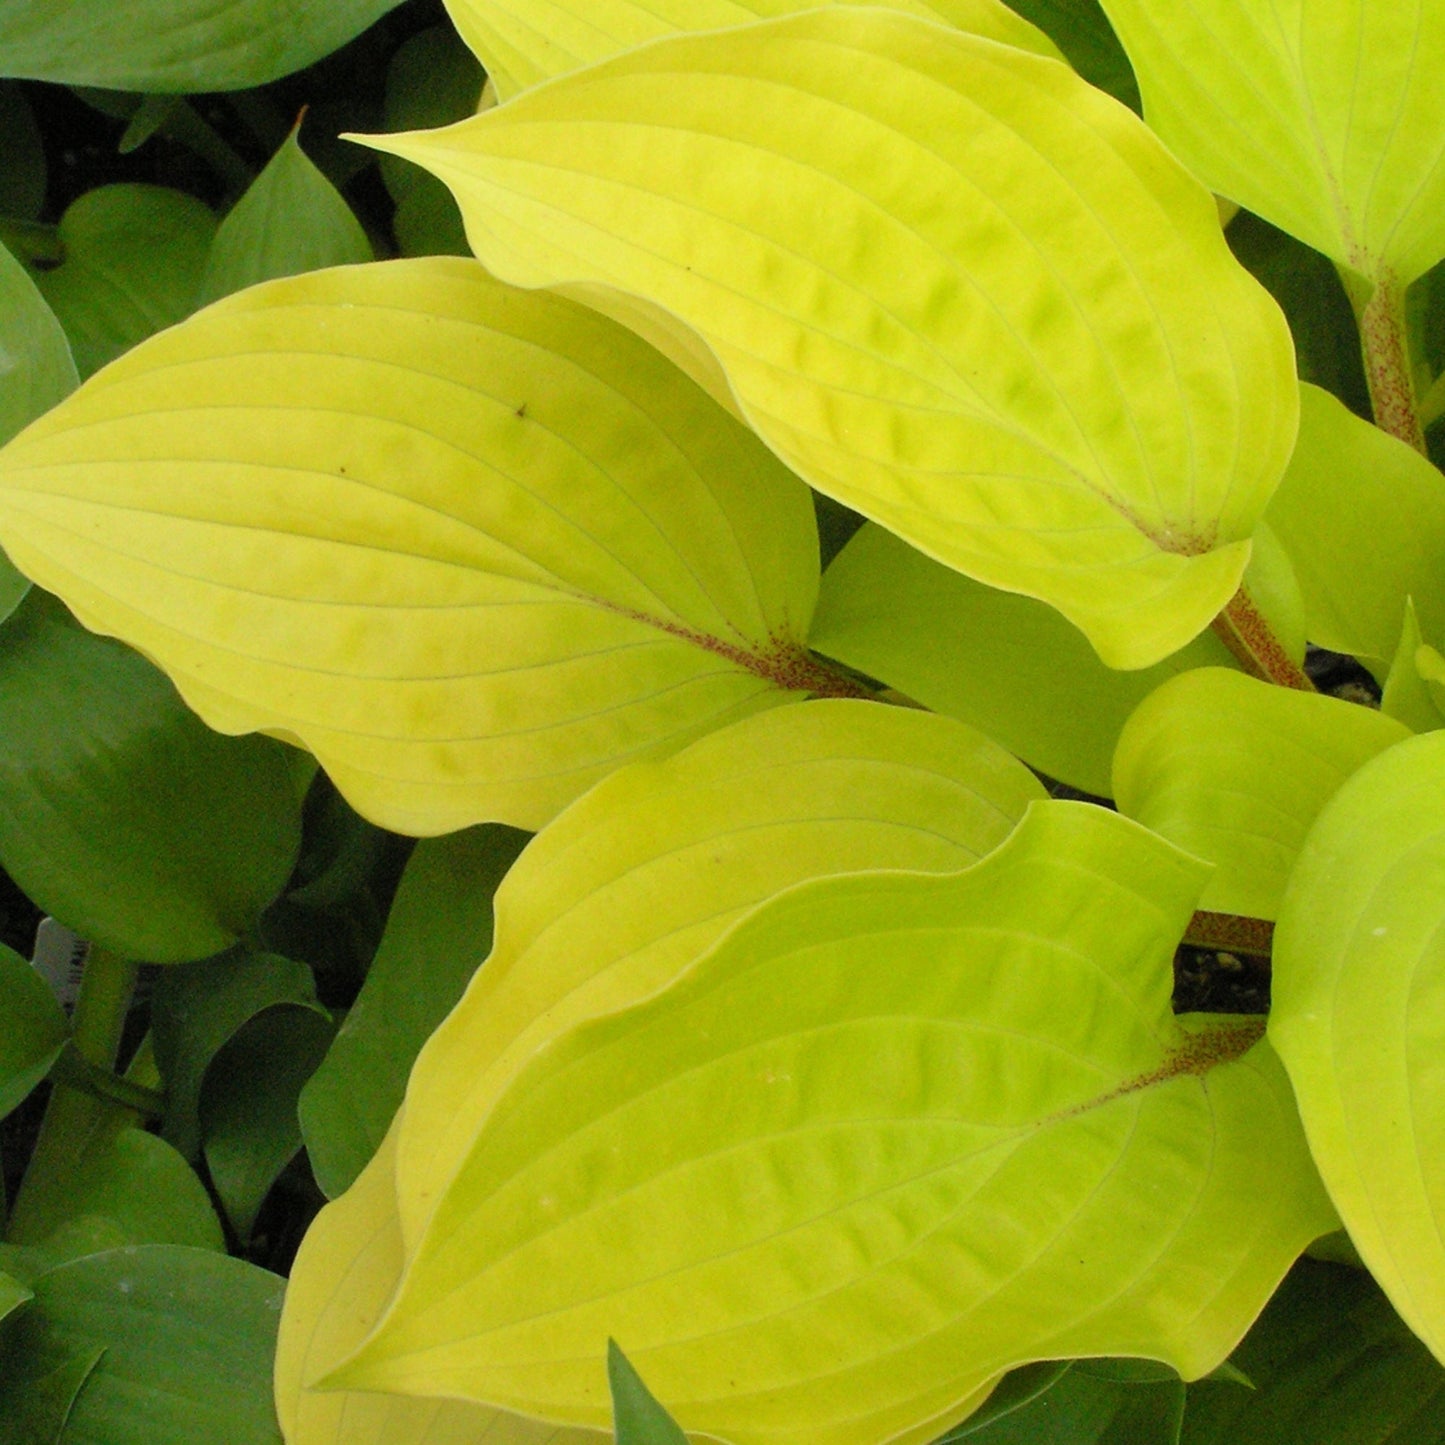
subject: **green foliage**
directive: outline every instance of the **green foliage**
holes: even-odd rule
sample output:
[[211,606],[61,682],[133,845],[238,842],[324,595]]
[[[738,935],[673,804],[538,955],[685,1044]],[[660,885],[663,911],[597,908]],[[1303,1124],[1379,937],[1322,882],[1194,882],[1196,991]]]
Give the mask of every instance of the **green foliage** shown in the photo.
[[[1445,482],[1436,466],[1445,401],[1440,5],[1238,0],[645,0],[368,0],[299,7],[155,0],[125,10],[21,0],[0,14],[0,536],[0,947],[0,1445],[597,1445],[713,1439],[745,1445],[1424,1445],[1445,1440],[1445,927]],[[26,960],[42,909],[75,947],[60,963]]]

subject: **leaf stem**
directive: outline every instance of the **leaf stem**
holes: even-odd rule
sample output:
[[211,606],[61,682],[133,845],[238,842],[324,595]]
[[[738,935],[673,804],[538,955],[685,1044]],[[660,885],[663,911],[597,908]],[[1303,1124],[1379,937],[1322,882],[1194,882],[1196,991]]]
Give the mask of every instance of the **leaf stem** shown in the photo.
[[[120,1111],[130,1112],[127,1106],[57,1078],[46,1108],[35,1147],[17,1196],[6,1235],[14,1243],[38,1243],[66,1218],[67,1202],[83,1152],[98,1129]],[[116,1062],[123,1029],[139,967],[99,947],[92,947],[85,963],[72,1020],[72,1046],[79,1059],[96,1070],[111,1074]]]
[[1193,915],[1182,942],[1188,946],[1245,955],[1268,960],[1271,956],[1274,924],[1268,920],[1201,910]]
[[1382,269],[1373,287],[1359,276],[1342,268],[1341,274],[1356,313],[1371,404],[1377,426],[1424,454],[1426,449],[1410,360],[1404,300],[1405,288],[1397,282],[1392,272]]
[[1245,588],[1241,586],[1212,624],[1213,629],[1249,674],[1262,680],[1305,691],[1315,691],[1314,686],[1301,666],[1294,661]]

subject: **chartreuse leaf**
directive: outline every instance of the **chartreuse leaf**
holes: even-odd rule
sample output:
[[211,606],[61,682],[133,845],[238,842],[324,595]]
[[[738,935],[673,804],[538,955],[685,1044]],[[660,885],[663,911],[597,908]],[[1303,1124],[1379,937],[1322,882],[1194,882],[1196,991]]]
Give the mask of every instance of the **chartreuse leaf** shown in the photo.
[[1300,1260],[1233,1357],[1252,1382],[1252,1390],[1207,1380],[1190,1385],[1182,1445],[1281,1445],[1281,1441],[1312,1445],[1442,1445],[1445,1439],[1445,1371],[1403,1323],[1365,1271]]
[[701,36],[678,36],[623,54],[442,131],[372,138],[369,143],[425,164],[458,195],[474,250],[491,270],[522,286],[560,286],[636,325],[737,409],[804,479],[977,580],[1047,600],[1076,622],[1110,666],[1148,666],[1184,645],[1229,601],[1247,562],[1249,536],[1289,456],[1298,398],[1287,328],[1275,305],[1228,253],[1213,200],[1131,113],[1051,59],[896,13],[840,6]]
[[207,0],[151,0],[124,8],[71,4],[69,0],[13,0],[0,13],[0,71],[7,75],[122,90],[183,93],[241,88],[262,84],[303,67],[337,49],[395,5],[398,0],[329,0],[324,4],[298,6],[293,0],[230,0],[220,7]]
[[1266,515],[1290,558],[1305,601],[1307,630],[1311,641],[1330,649],[1355,654],[1382,677],[1396,651],[1407,596],[1412,596],[1427,634],[1445,637],[1445,578],[1439,564],[1445,552],[1445,477],[1414,449],[1359,418],[1321,388],[1302,384],[1300,432],[1295,453]]
[[462,259],[434,258],[312,273],[234,295],[127,356],[0,452],[0,535],[20,567],[66,597],[91,626],[121,635],[161,663],[202,717],[225,732],[264,729],[302,740],[361,813],[398,831],[437,833],[489,818],[535,827],[621,762],[670,749],[741,715],[845,684],[801,649],[817,590],[816,533],[807,492],[751,435],[644,344],[572,301],[511,290]]
[[289,782],[283,747],[266,738],[223,739],[203,726],[157,670],[130,650],[78,628],[54,600],[36,591],[6,627],[0,660],[0,852],[6,870],[41,907],[88,939],[131,959],[168,962],[214,954],[249,929],[284,884],[299,846],[299,807]]
[[1445,668],[1438,652],[1423,642],[1412,599],[1407,599],[1404,621],[1398,646],[1384,685],[1380,708],[1384,714],[1397,719],[1417,733],[1445,727]]
[[34,1300],[19,1319],[8,1345],[9,1361],[30,1373],[88,1351],[104,1351],[72,1406],[63,1437],[67,1445],[195,1445],[281,1445],[267,1391],[283,1280],[245,1262],[207,1251],[162,1245],[109,1250],[59,1266],[33,1281]]
[[1445,1021],[1445,734],[1433,732],[1407,740],[1373,760],[1344,785],[1318,817],[1291,877],[1274,937],[1271,1034],[1289,1071],[1315,1159],[1354,1244],[1404,1319],[1439,1357],[1445,1357],[1445,1109],[1440,1042]]
[[1218,865],[1204,887],[1203,909],[1273,920],[1277,917],[1287,881],[1312,823],[1333,793],[1367,761],[1409,736],[1406,726],[1378,712],[1336,698],[1277,687],[1231,671],[1210,668],[1190,671],[1165,683],[1139,706],[1122,732],[1115,757],[1113,795],[1120,810],[1181,847]]
[[[651,41],[684,32],[715,30],[788,15],[813,8],[812,0],[639,0],[448,0],[447,7],[456,28],[483,64],[503,100],[543,81],[596,63]],[[890,8],[1053,57],[1060,54],[1051,40],[999,0],[890,0]],[[845,5],[869,3],[865,0],[840,0]]]
[[1428,0],[1404,0],[1384,6],[1365,0],[1290,0],[1262,7],[1245,0],[1198,0],[1188,5],[1157,5],[1145,0],[1101,0],[1133,61],[1150,123],[1178,155],[1210,186],[1368,278],[1390,273],[1401,286],[1421,275],[1445,254],[1445,129],[1434,91],[1435,78],[1445,61],[1445,13]]
[[484,1439],[491,1445],[605,1445],[606,1436],[593,1432],[569,1430],[469,1402],[371,1393],[309,1390],[304,1383],[331,1368],[364,1339],[388,1302],[405,1260],[396,1212],[394,1170],[396,1126],[392,1127],[377,1153],[344,1196],[324,1208],[308,1230],[290,1273],[277,1348],[274,1377],[275,1405],[288,1445],[475,1445]]
[[857,532],[825,573],[810,641],[814,648],[884,682],[925,705],[976,726],[1047,775],[1097,796],[1109,796],[1111,761],[1120,730],[1134,708],[1164,680],[1191,667],[1236,665],[1222,641],[1208,631],[1153,667],[1127,672],[1106,668],[1081,632],[1057,611],[1036,600],[983,585],[937,563],[884,529],[870,524]]
[[197,304],[209,302],[253,284],[331,266],[368,262],[374,259],[371,243],[343,197],[301,150],[296,127],[221,224],[212,242],[197,296]]
[[553,1035],[479,1125],[469,1157],[451,1180],[376,1332],[325,1384],[467,1397],[587,1425],[606,1421],[605,1338],[627,1338],[632,1360],[684,1428],[736,1441],[856,1442],[935,1435],[1007,1367],[1038,1358],[1105,1353],[1147,1355],[1197,1377],[1223,1359],[1305,1243],[1332,1223],[1281,1070],[1254,1023],[1170,1013],[1171,962],[1208,868],[1127,820],[1091,805],[1041,802],[989,857],[960,874],[860,873],[804,884],[758,908],[676,984],[637,1006]]
[[65,257],[58,267],[36,273],[36,285],[66,331],[80,376],[85,379],[107,362],[155,332],[181,320],[191,311],[216,229],[216,217],[201,201],[181,192],[157,186],[126,183],[104,186],[84,194],[67,209],[58,226]]
[[380,1146],[405,1091],[407,1077],[418,1051],[455,1003],[490,950],[493,936],[492,895],[526,840],[526,835],[494,824],[418,843],[401,878],[380,944],[361,991],[323,1061],[300,1095],[300,1122],[311,1166],[324,1193],[333,1198],[349,1187]]
[[758,902],[801,880],[881,866],[943,872],[967,867],[1000,843],[1043,789],[1021,764],[976,732],[948,718],[851,701],[821,701],[762,715],[704,739],[663,764],[630,768],[605,781],[537,837],[497,891],[494,951],[459,1004],[419,1054],[408,1088],[407,1119],[399,1145],[401,1224],[410,1250],[449,1179],[468,1157],[480,1122],[509,1081],[541,1043],[572,1022],[616,1009],[669,984]]
[[0,945],[0,1017],[6,1022],[0,1033],[0,1118],[12,1111],[46,1075],[69,1035],[68,1024],[49,987],[30,964],[7,947]]

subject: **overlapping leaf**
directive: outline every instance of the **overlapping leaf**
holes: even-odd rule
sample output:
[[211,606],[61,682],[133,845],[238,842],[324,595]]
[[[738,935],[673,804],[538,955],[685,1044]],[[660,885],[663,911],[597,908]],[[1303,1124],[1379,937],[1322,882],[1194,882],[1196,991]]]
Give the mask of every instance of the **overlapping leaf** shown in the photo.
[[[647,42],[676,33],[719,29],[814,8],[813,0],[666,0],[644,3],[640,0],[450,0],[448,11],[460,33],[483,63],[503,100],[539,82],[590,65]],[[1051,40],[998,0],[890,0],[889,9],[933,20],[1043,54],[1059,55]],[[871,0],[841,0],[845,4],[867,4]]]
[[1397,745],[1360,770],[1321,813],[1295,868],[1276,929],[1271,1033],[1288,1068],[1316,1160],[1353,1241],[1401,1315],[1441,1359],[1445,1354],[1445,1048],[1445,734],[1432,732]]
[[1131,57],[1151,125],[1207,184],[1372,280],[1389,273],[1403,286],[1445,256],[1445,126],[1435,81],[1445,60],[1445,12],[1430,0],[1399,0],[1386,6],[1369,0],[1280,0],[1264,7],[1249,0],[1197,0],[1164,6],[1145,0],[1102,0]]
[[325,1372],[359,1345],[386,1306],[404,1262],[394,1194],[395,1125],[376,1154],[346,1194],[321,1212],[310,1228],[291,1270],[277,1348],[274,1388],[276,1408],[287,1445],[475,1445],[484,1439],[492,1445],[602,1445],[604,1434],[568,1430],[462,1401],[419,1399],[375,1393],[309,1390],[305,1382]]
[[597,787],[532,842],[497,892],[496,946],[461,1002],[421,1052],[408,1089],[407,1121],[399,1144],[399,1208],[410,1249],[451,1177],[466,1161],[486,1110],[540,1042],[571,1022],[615,1009],[667,985],[756,903],[801,880],[873,867],[945,871],[966,867],[1000,843],[1042,789],[1023,766],[973,730],[945,718],[858,702],[830,701],[765,714],[702,740],[664,764],[627,769]]
[[1213,632],[1203,633],[1179,651],[1150,668],[1127,672],[1106,668],[1080,631],[1053,609],[1033,599],[984,586],[931,560],[884,529],[869,525],[856,534],[825,573],[809,642],[818,650],[888,684],[925,705],[976,726],[1045,774],[1096,796],[1110,796],[1112,759],[1120,731],[1135,707],[1166,679],[1188,668],[1233,665],[1232,655]]
[[817,880],[763,905],[678,983],[648,1002],[553,1037],[484,1122],[465,1171],[452,1181],[379,1329],[327,1384],[461,1396],[598,1426],[607,1421],[605,1338],[614,1334],[683,1427],[737,1441],[862,1442],[935,1430],[1005,1367],[1041,1357],[1112,1353],[1157,1357],[1196,1377],[1223,1359],[1304,1243],[1333,1220],[1306,1153],[1284,1074],[1253,1024],[1170,1014],[1171,959],[1207,869],[1118,815],[1085,805],[1041,802],[1001,848],[961,875],[871,874]]
[[1445,660],[1437,650],[1424,641],[1412,600],[1408,599],[1399,642],[1384,684],[1381,706],[1382,712],[1401,721],[1415,732],[1433,731],[1445,726]]
[[6,1023],[0,1038],[0,1118],[15,1108],[42,1079],[60,1052],[69,1032],[67,1022],[47,984],[30,964],[7,947],[0,945],[0,1014]]
[[263,729],[303,741],[362,813],[401,831],[440,832],[488,817],[534,827],[621,762],[674,747],[738,716],[841,683],[802,652],[817,585],[815,532],[806,490],[759,443],[660,358],[617,326],[560,297],[512,291],[464,260],[430,259],[312,273],[233,296],[125,357],[0,452],[0,537],[22,568],[67,599],[90,626],[121,635],[162,664],[201,716],[224,732]]
[[1227,253],[1212,199],[1133,115],[1052,60],[896,13],[836,7],[716,33],[662,40],[559,80],[446,130],[371,140],[427,166],[458,195],[474,248],[490,268],[520,285],[568,288],[641,329],[719,395],[731,395],[750,423],[805,479],[978,580],[1048,600],[1079,625],[1111,666],[1147,666],[1183,646],[1229,599],[1247,563],[1248,538],[1291,451],[1298,406],[1287,327],[1272,302]]
[[1115,756],[1113,794],[1121,811],[1187,850],[1218,865],[1202,892],[1202,908],[1264,919],[1276,919],[1288,878],[1315,817],[1339,787],[1367,761],[1409,736],[1404,725],[1373,710],[1330,697],[1272,686],[1227,669],[1192,670],[1164,684],[1136,709],[1122,733]]

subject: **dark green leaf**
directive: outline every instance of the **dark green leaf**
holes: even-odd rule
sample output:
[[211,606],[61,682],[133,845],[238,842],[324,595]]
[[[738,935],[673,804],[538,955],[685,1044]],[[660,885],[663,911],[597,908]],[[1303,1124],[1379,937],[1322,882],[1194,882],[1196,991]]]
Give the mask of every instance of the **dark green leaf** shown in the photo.
[[285,0],[232,0],[219,6],[206,0],[144,0],[124,6],[57,0],[9,0],[0,10],[0,68],[8,75],[124,90],[186,93],[252,87],[300,69],[341,46],[394,6],[399,0],[329,0],[324,4],[298,6]]
[[1177,1445],[1186,1389],[1177,1378],[1153,1383],[1126,1383],[1081,1371],[1076,1363],[1060,1381],[1031,1402],[969,1437],[969,1445]]
[[39,128],[22,88],[12,82],[0,82],[0,216],[16,220],[34,220],[40,216],[46,193],[47,167]]
[[1097,0],[1006,0],[1010,7],[1050,36],[1082,77],[1138,112],[1142,109],[1139,91],[1129,60]]
[[8,948],[0,945],[0,1044],[0,1117],[11,1112],[44,1077],[62,1048],[69,1031],[66,1020],[51,991],[32,966]]
[[1026,1407],[1059,1382],[1072,1367],[1070,1361],[1042,1361],[1008,1372],[980,1408],[938,1440],[936,1445],[950,1445],[979,1433],[995,1422]]
[[0,1365],[0,1418],[5,1418],[26,1383],[85,1351],[105,1350],[72,1408],[63,1439],[70,1445],[281,1445],[271,1400],[271,1361],[284,1285],[282,1279],[226,1255],[174,1246],[115,1249],[64,1264],[35,1280],[35,1298],[7,1339],[7,1353]]
[[403,875],[381,943],[362,990],[320,1069],[302,1093],[300,1116],[312,1167],[325,1194],[333,1198],[346,1189],[379,1147],[404,1092],[411,1064],[423,1043],[450,1010],[492,947],[492,895],[528,836],[500,825],[486,825],[418,844]]
[[226,738],[210,731],[185,707],[167,679],[135,653],[74,626],[55,601],[35,591],[7,626],[0,647],[0,861],[34,902],[86,938],[130,959],[168,962],[214,954],[251,928],[288,877],[299,845],[299,812],[281,745],[263,737]]
[[1399,1318],[1371,1278],[1362,1271],[1305,1259],[1299,1262],[1231,1359],[1257,1387],[1252,1391],[1207,1379],[1189,1386],[1183,1445],[1422,1445],[1445,1443],[1445,1370]]
[[609,1385],[611,1391],[616,1445],[687,1445],[687,1437],[665,1408],[658,1402],[616,1343],[609,1339],[607,1361]]
[[82,379],[156,331],[182,320],[192,309],[217,222],[208,208],[190,195],[156,186],[129,183],[105,186],[84,194],[67,209],[59,225],[65,260],[54,269],[35,273],[36,285],[65,329]]
[[273,1183],[303,1143],[297,1115],[297,1099],[331,1044],[333,1029],[329,1019],[309,1008],[274,1007],[254,1016],[217,1052],[205,1074],[199,1105],[206,1160],[213,1182],[238,1237],[248,1239],[257,1213]]
[[28,1302],[33,1296],[33,1292],[20,1281],[4,1271],[0,1271],[0,1323]]
[[256,283],[325,267],[373,261],[372,245],[342,196],[302,152],[295,129],[223,221],[212,244],[197,300],[201,305]]
[[11,1359],[12,1352],[0,1348],[0,1445],[62,1445],[64,1429],[77,1395],[105,1352],[103,1346],[82,1346],[71,1353],[50,1358],[54,1362],[41,1373],[28,1373],[25,1366],[33,1362]]
[[279,956],[236,949],[218,957],[169,969],[157,982],[152,1001],[152,1021],[157,1061],[166,1084],[167,1109],[162,1132],[185,1155],[195,1158],[201,1147],[200,1103],[206,1072],[215,1056],[247,1022],[263,1012],[283,1006],[309,1010],[325,1023],[328,1016],[317,1001],[312,973],[303,964]]
[[64,398],[77,385],[77,374],[64,331],[24,268],[4,247],[0,245],[0,442],[6,441],[28,423]]

